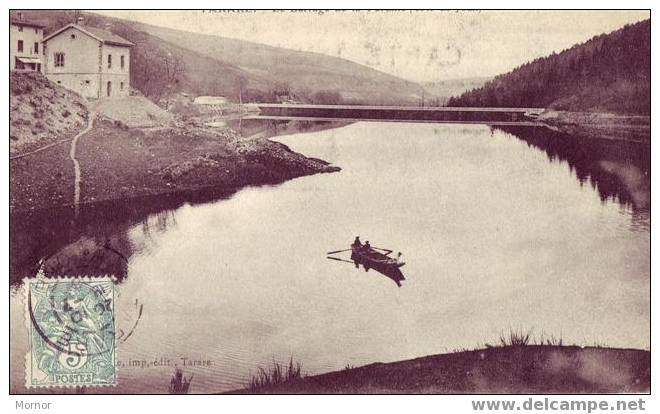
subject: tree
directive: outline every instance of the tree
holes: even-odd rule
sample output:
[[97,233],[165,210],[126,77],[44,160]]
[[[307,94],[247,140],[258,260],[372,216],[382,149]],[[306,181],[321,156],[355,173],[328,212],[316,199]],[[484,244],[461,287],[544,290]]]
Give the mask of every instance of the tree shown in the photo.
[[179,83],[179,79],[181,75],[185,72],[185,63],[179,56],[175,55],[168,51],[160,51],[158,57],[164,69],[164,74],[166,82],[167,88],[170,90],[177,84]]
[[157,63],[156,54],[152,48],[138,43],[134,48],[135,57],[134,62],[131,66],[131,76],[135,85],[140,85],[140,89],[145,96],[155,98],[159,97],[162,92],[162,68]]
[[342,99],[340,93],[336,91],[323,90],[315,92],[312,96],[313,103],[320,104],[335,105],[341,103]]
[[248,83],[247,79],[244,76],[240,75],[237,78],[236,82],[238,91],[239,104],[242,104],[243,98],[243,94],[246,88]]
[[[131,67],[132,84],[139,85],[139,88],[145,96],[157,100],[165,96],[169,96],[180,82],[185,71],[185,63],[180,57],[166,50],[160,50],[155,48],[149,43],[147,39],[134,40],[136,45],[133,49],[135,58]],[[169,101],[165,104],[169,105]]]
[[597,110],[605,110],[617,112],[628,112],[649,113],[650,81],[650,20],[646,20],[608,34],[597,36],[584,43],[519,66],[507,74],[499,75],[482,87],[465,93],[449,100],[448,106],[477,106],[552,107],[558,105],[565,109],[582,111]]
[[81,10],[70,10],[63,13],[63,14],[58,16],[56,20],[58,27],[62,27],[72,23],[78,23],[79,18],[83,17]]

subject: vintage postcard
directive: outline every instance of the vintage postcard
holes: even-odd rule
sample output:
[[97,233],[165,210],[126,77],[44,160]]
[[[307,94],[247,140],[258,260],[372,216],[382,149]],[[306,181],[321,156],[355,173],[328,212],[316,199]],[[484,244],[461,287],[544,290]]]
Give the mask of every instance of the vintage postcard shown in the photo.
[[647,10],[439,10],[435,11],[213,10],[17,10],[9,10],[9,210],[10,394],[646,394],[651,384],[651,231],[651,12]]

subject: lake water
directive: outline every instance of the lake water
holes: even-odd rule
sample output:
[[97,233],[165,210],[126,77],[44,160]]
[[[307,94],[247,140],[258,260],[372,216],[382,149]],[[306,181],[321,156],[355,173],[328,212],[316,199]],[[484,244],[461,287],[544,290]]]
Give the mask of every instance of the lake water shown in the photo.
[[[333,128],[302,125],[308,132],[289,126],[264,129],[285,144],[306,155],[324,159],[342,168],[342,172],[298,178],[279,185],[245,188],[235,193],[199,194],[188,203],[173,197],[87,207],[75,221],[68,211],[12,217],[11,391],[24,391],[24,357],[27,341],[19,277],[33,272],[40,257],[75,256],[102,244],[111,246],[125,258],[88,266],[75,261],[79,275],[119,271],[117,327],[134,333],[118,345],[119,386],[109,392],[166,392],[175,363],[193,377],[191,392],[217,392],[242,387],[257,367],[291,358],[302,363],[305,373],[318,373],[371,363],[392,361],[497,343],[501,334],[516,329],[563,338],[563,343],[648,349],[650,341],[650,193],[648,149],[632,144],[576,139],[533,128],[492,129],[488,126],[358,122]],[[326,259],[326,251],[344,249],[358,235],[376,245],[405,253],[403,287],[373,270],[366,272],[350,264]],[[183,358],[205,362],[200,366],[184,366]],[[160,363],[142,368],[140,361]]]

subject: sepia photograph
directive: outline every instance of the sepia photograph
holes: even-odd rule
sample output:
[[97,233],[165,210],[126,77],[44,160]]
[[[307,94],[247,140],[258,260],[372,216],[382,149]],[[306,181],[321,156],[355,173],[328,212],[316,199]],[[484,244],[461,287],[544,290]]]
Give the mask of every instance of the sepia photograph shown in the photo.
[[[498,411],[489,395],[554,395],[615,394],[628,399],[600,401],[599,410],[645,410],[641,396],[651,393],[651,10],[147,10],[9,9],[9,21],[9,189],[9,340],[9,395],[62,394],[474,394],[471,410]],[[569,400],[555,401],[559,410],[576,410]]]

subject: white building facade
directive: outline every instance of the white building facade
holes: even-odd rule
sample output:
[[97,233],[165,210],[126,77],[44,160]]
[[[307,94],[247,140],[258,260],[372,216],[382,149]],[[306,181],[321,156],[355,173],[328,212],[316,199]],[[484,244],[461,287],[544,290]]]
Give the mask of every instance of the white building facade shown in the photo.
[[42,43],[44,31],[44,26],[37,23],[24,20],[22,14],[18,13],[10,16],[10,66],[11,70],[24,70],[41,72],[43,70],[42,53]]
[[69,24],[44,38],[43,42],[45,74],[50,80],[76,92],[87,98],[96,99],[128,96],[130,92],[130,49],[134,44],[106,30],[75,24]]

